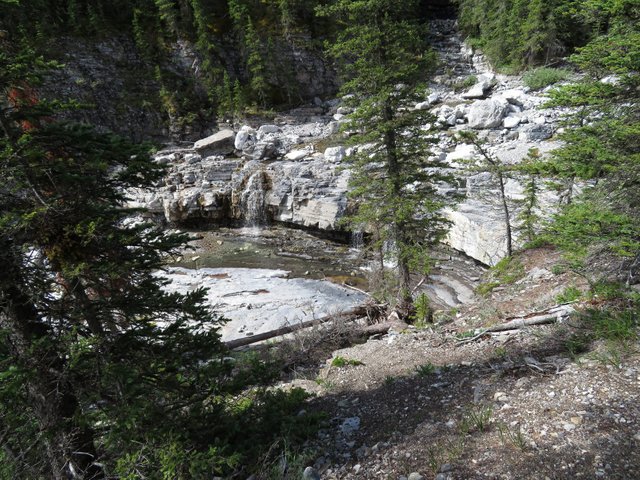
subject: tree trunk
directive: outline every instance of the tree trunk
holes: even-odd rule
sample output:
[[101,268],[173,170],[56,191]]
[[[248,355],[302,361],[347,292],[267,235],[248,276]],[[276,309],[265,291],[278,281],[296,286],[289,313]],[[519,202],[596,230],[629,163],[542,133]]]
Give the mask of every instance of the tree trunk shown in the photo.
[[94,464],[96,457],[93,432],[89,427],[77,425],[74,419],[80,407],[72,388],[64,372],[64,359],[60,357],[51,345],[46,345],[46,338],[51,336],[49,327],[41,321],[35,308],[28,297],[21,292],[16,285],[5,290],[0,298],[0,327],[7,329],[14,363],[20,365],[31,372],[26,388],[30,405],[40,430],[44,433],[43,438],[49,478],[57,480],[80,479],[100,479],[105,477],[102,469]]
[[[410,272],[404,249],[407,244],[407,240],[404,231],[405,225],[396,218],[393,218],[391,228],[392,238],[395,243],[397,251],[398,289],[397,299],[399,308],[403,311],[409,311],[412,304],[412,299],[410,289]],[[387,156],[387,169],[392,186],[392,192],[394,196],[401,197],[403,187],[401,176],[401,170],[397,156],[397,148],[396,133],[393,128],[387,127],[384,132],[383,143]],[[393,119],[394,113],[391,106],[387,104],[384,109],[384,121],[389,122]]]
[[510,218],[510,213],[508,205],[507,200],[505,189],[504,177],[501,171],[498,171],[498,176],[500,188],[501,199],[505,222],[506,235],[507,247],[507,256],[511,257],[513,252],[512,243],[512,230]]

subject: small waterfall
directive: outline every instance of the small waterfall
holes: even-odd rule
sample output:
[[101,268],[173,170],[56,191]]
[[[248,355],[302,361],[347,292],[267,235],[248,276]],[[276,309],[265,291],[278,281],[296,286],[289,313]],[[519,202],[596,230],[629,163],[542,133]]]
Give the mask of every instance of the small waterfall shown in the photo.
[[266,205],[266,199],[267,184],[265,172],[259,169],[250,176],[240,197],[240,202],[246,226],[251,227],[258,227],[267,224]]
[[362,250],[364,246],[364,231],[360,229],[351,232],[351,236],[350,243],[351,248],[358,250]]

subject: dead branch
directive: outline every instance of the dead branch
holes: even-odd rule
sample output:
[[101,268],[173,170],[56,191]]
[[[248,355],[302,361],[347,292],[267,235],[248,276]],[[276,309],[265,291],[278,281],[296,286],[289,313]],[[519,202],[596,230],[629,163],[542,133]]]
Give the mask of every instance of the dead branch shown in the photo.
[[331,314],[320,318],[285,326],[277,329],[243,338],[236,339],[225,342],[226,348],[233,349],[249,345],[273,338],[281,336],[303,329],[319,325],[331,321],[339,319],[355,319],[367,315],[367,305],[361,305],[352,309],[336,314]]
[[461,340],[456,344],[461,345],[473,342],[490,333],[517,330],[527,327],[554,323],[565,319],[576,310],[569,304],[561,304],[541,312],[533,312],[521,317],[512,317],[506,322],[501,324],[486,328],[480,331],[473,337]]

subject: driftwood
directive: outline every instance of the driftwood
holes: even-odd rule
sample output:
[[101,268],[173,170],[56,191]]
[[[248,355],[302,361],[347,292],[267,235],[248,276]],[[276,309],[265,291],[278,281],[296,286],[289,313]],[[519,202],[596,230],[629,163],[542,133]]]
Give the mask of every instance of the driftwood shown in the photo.
[[458,345],[470,343],[490,333],[508,331],[521,329],[527,327],[554,323],[562,320],[566,318],[575,311],[571,305],[563,304],[551,308],[541,312],[533,312],[525,316],[508,319],[507,322],[489,327],[478,332],[475,336],[459,341]]
[[267,332],[257,334],[243,338],[232,340],[225,342],[227,348],[232,349],[253,344],[276,337],[282,336],[296,331],[329,322],[330,321],[340,319],[353,319],[367,315],[367,305],[362,305],[340,313],[327,315],[323,317],[303,322],[292,324]]

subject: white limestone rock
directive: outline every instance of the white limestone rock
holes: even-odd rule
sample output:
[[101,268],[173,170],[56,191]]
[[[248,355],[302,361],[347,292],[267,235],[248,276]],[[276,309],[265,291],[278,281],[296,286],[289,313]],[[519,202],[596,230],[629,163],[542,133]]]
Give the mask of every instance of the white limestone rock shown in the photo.
[[467,99],[481,99],[486,97],[487,93],[491,87],[491,83],[484,81],[480,81],[473,86],[467,91],[462,94],[462,98]]
[[196,152],[203,156],[216,155],[225,155],[233,153],[234,149],[235,136],[236,136],[234,131],[229,129],[224,129],[206,138],[197,141],[194,145]]
[[507,102],[502,99],[488,99],[474,102],[471,106],[467,115],[469,126],[475,129],[484,129],[495,128],[501,126],[503,118],[505,114],[507,106]]
[[243,125],[239,131],[236,136],[234,144],[236,150],[243,151],[251,147],[255,144],[257,136],[257,132],[251,127],[247,125]]

